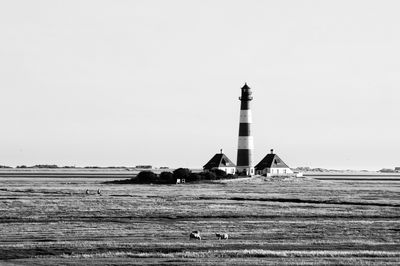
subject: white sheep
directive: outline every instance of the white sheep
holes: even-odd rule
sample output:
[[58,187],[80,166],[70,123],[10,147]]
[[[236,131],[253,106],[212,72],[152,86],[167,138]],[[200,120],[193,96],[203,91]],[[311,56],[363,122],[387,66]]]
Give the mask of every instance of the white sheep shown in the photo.
[[217,233],[216,234],[217,237],[220,241],[222,239],[227,240],[228,238],[228,234],[224,233],[221,234]]
[[189,239],[196,239],[201,240],[200,232],[198,231],[192,231],[190,234]]

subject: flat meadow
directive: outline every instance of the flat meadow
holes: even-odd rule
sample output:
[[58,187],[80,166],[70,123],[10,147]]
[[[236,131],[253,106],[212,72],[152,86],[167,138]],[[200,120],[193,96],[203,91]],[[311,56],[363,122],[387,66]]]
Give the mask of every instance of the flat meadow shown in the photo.
[[[171,185],[103,184],[104,181],[119,178],[83,178],[66,176],[55,178],[0,177],[0,265],[214,265],[398,265],[400,261],[400,181],[336,180],[317,180],[310,178],[282,179],[253,178],[204,183]],[[189,233],[195,229],[201,232],[202,240],[189,240]],[[214,233],[229,233],[229,240],[218,240]],[[101,189],[101,196],[95,192]]]

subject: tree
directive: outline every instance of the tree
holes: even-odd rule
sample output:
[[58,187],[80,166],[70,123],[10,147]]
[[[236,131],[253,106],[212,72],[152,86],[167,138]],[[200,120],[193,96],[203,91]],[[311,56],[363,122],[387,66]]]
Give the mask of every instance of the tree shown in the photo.
[[174,178],[174,174],[170,172],[161,172],[159,176],[159,182],[163,184],[172,184],[176,183],[176,179]]
[[135,180],[139,183],[156,183],[158,180],[158,178],[156,174],[151,171],[142,171],[136,176]]
[[179,168],[173,171],[173,175],[175,179],[186,179],[190,176],[191,172],[189,169],[185,168]]

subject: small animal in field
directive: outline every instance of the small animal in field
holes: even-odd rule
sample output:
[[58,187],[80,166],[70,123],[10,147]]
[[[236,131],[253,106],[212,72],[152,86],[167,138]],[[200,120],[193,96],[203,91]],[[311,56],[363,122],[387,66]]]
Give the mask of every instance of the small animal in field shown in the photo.
[[201,241],[201,239],[200,232],[198,231],[192,231],[190,234],[189,239],[196,239]]
[[217,238],[220,240],[222,239],[223,240],[227,240],[228,238],[228,234],[224,233],[222,234],[216,233]]
[[97,191],[97,194],[101,196],[101,190],[99,188]]
[[89,195],[89,191],[90,190],[86,189],[85,194],[88,195]]

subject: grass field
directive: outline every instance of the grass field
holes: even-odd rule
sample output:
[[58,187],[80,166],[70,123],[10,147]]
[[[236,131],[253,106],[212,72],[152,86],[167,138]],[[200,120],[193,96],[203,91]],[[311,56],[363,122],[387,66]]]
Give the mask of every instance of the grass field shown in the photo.
[[[154,186],[150,185],[104,185],[105,178],[13,178],[0,177],[0,265],[149,265],[153,264],[178,265],[264,265],[272,264],[295,265],[398,265],[400,260],[400,181],[355,181],[337,180],[333,181],[306,179],[274,180],[248,179],[229,181],[222,183],[191,184]],[[193,230],[201,231],[203,241],[189,241],[189,233]],[[217,232],[229,233],[229,240],[217,240],[215,236]],[[98,187],[103,191],[101,196],[95,194]],[[90,189],[91,195],[84,194],[86,189]]]

